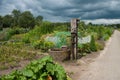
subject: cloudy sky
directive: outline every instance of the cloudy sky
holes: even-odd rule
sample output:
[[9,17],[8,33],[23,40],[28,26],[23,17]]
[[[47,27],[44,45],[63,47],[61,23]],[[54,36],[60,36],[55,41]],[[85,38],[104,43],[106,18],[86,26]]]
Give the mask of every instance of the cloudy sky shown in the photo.
[[80,18],[80,19],[85,21],[85,22],[102,23],[108,23],[106,24],[113,23],[120,23],[120,0],[0,0],[0,15],[5,16],[3,15],[10,14],[13,9],[17,9],[21,11],[29,10],[30,11],[35,15],[33,16],[41,15],[43,16],[45,20],[54,21],[58,22],[59,21],[70,21],[71,18]]

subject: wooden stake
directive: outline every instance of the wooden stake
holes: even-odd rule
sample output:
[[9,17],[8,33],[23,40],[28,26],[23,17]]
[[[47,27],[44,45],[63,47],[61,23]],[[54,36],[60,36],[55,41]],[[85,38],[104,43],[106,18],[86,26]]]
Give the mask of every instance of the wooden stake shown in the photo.
[[78,38],[78,25],[79,19],[72,19],[71,22],[71,59],[74,60],[75,59],[76,61],[77,57],[77,52]]

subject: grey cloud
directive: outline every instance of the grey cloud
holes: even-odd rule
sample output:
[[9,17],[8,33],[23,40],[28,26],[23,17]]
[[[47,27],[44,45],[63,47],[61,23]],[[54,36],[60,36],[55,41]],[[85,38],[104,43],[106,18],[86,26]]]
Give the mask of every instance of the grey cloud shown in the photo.
[[0,15],[5,15],[9,13],[14,9],[18,9],[22,11],[29,10],[35,15],[33,16],[41,15],[43,16],[45,20],[56,21],[67,21],[72,18],[81,18],[82,20],[86,20],[103,19],[101,18],[106,19],[119,19],[120,17],[120,8],[119,10],[120,4],[120,0],[0,0]]

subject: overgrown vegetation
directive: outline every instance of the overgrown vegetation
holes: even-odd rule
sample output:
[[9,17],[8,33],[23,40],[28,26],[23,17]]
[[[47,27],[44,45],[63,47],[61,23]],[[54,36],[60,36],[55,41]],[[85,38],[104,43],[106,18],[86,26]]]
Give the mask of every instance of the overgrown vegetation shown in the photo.
[[13,68],[17,66],[19,66],[19,64],[17,64],[21,61],[26,60],[31,60],[35,58],[36,58],[36,57],[38,54],[34,52],[33,54],[33,52],[29,52],[22,49],[24,46],[23,45],[25,44],[21,43],[7,43],[7,44],[0,46],[0,63],[1,67],[0,65],[0,70],[8,69],[9,68]]

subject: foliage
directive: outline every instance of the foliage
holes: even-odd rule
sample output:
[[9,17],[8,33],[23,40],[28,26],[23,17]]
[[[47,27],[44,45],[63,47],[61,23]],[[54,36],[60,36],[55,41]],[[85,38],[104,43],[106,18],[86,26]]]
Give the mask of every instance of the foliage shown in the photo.
[[95,41],[93,34],[91,38],[90,47],[91,51],[97,51],[97,50],[96,46]]
[[40,27],[41,29],[40,30],[41,34],[43,34],[52,33],[54,29],[54,27],[51,22],[45,21],[45,23],[44,21]]
[[22,60],[30,60],[35,58],[37,54],[36,53],[28,52],[24,50],[21,49],[24,48],[24,43],[19,42],[17,43],[8,43],[4,45],[0,46],[0,63],[1,67],[0,65],[0,70],[8,68],[11,68],[12,66],[12,68],[19,65],[18,62],[20,62]]
[[44,41],[43,39],[36,41],[32,44],[35,49],[41,49],[45,51],[47,51],[49,49],[54,47],[54,43],[48,41]]
[[13,22],[13,17],[10,15],[5,15],[3,18],[2,23],[3,21],[3,26],[4,28],[9,27],[11,27]]
[[62,22],[60,22],[51,23],[54,25],[54,31],[61,31],[59,32],[64,31],[70,31],[70,23],[68,22],[60,23]]
[[84,44],[78,44],[78,48],[80,53],[82,54],[85,53],[90,53],[91,52],[90,45],[91,44],[88,43]]
[[38,26],[34,26],[36,27],[28,32],[29,33],[24,34],[22,41],[26,43],[31,43],[35,41],[40,39],[41,35],[42,35],[40,31],[41,28]]
[[30,29],[34,27],[36,25],[40,25],[43,19],[43,17],[41,16],[37,16],[36,19],[30,11],[28,11],[20,12],[20,10],[14,9],[11,13],[11,15],[8,15],[8,14],[4,16],[1,16],[0,14],[0,28],[13,27],[18,26],[24,28],[30,28]]
[[40,16],[37,16],[35,20],[36,24],[36,25],[40,26],[42,23],[43,17],[39,15]]
[[35,25],[35,20],[32,13],[30,11],[26,11],[22,13],[20,14],[22,15],[20,15],[18,23],[20,27],[27,28],[33,28]]
[[15,27],[17,28],[9,28],[6,33],[5,38],[5,40],[9,40],[13,35],[18,34],[26,33],[27,32],[26,29],[22,28]]
[[58,26],[54,26],[54,31],[68,31],[68,27],[70,26],[64,25],[60,25]]
[[16,34],[14,35],[8,40],[13,41],[11,40],[16,41],[22,41],[24,34]]
[[23,42],[28,43],[35,44],[33,43],[40,39],[41,36],[46,34],[54,32],[53,31],[53,27],[50,22],[43,22],[41,26],[34,26],[36,27],[24,35],[23,40]]
[[3,20],[1,19],[3,19],[1,15],[0,17],[0,31],[2,29],[3,25]]
[[53,80],[67,80],[67,77],[65,72],[63,68],[63,67],[58,64],[54,63],[51,57],[49,56],[47,56],[43,58],[38,60],[33,61],[22,70],[20,71],[17,70],[8,75],[2,76],[0,79],[1,80],[47,80],[50,76],[52,79]]
[[99,43],[99,42],[94,43],[96,44],[97,51],[98,50],[103,50],[104,48],[104,44]]
[[18,26],[18,21],[21,14],[22,13],[18,10],[14,9],[12,12],[13,19],[14,23],[13,21],[13,26]]

